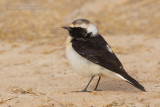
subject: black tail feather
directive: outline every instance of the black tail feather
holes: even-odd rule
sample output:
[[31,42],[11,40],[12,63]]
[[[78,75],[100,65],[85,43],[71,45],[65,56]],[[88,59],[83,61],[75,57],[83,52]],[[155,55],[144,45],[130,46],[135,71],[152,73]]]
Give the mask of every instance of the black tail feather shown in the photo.
[[142,91],[145,91],[145,89],[142,85],[138,83],[139,82],[135,80],[135,79],[128,75],[124,75],[126,76],[123,76],[127,81],[129,83]]

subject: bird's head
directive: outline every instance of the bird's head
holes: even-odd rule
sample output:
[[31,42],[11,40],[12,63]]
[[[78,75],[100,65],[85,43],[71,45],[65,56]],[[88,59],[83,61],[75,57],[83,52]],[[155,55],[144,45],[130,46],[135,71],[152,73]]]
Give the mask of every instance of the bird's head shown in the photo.
[[80,19],[73,21],[69,27],[61,27],[68,30],[71,37],[80,38],[94,37],[97,36],[98,32],[98,30],[96,26],[94,24],[90,23],[91,22],[85,19]]

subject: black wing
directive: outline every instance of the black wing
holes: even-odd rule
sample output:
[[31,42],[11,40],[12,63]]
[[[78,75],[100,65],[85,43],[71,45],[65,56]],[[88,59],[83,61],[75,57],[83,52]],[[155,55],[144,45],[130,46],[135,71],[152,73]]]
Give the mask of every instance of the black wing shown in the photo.
[[121,63],[114,53],[108,50],[107,46],[108,44],[103,38],[103,37],[99,35],[100,36],[89,38],[74,38],[72,41],[72,45],[75,51],[79,53],[82,56],[86,58],[92,62],[98,64],[103,67],[108,69],[119,74],[127,73],[122,70],[123,68],[122,64]]
[[125,70],[124,70],[123,66],[119,60],[113,52],[107,48],[107,44],[109,46],[108,44],[101,35],[98,35],[98,36],[90,38],[75,38],[71,41],[72,43],[73,49],[82,56],[86,58],[92,62],[97,64],[114,72],[119,74],[123,77],[131,84],[143,91],[145,91],[144,87],[137,82],[136,80],[129,76]]

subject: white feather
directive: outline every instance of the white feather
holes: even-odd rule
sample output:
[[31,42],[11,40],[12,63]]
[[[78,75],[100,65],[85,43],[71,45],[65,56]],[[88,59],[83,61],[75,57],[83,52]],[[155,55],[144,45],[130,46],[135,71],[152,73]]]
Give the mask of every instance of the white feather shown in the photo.
[[117,76],[123,80],[127,81],[127,82],[131,83],[131,82],[123,77],[119,74],[116,74]]
[[113,53],[109,45],[106,45],[107,48],[109,52]]
[[71,65],[76,72],[84,76],[91,76],[95,75],[104,76],[109,76],[114,78],[118,78],[117,77],[122,79],[125,80],[123,77],[118,74],[111,71],[99,65],[92,62],[85,58],[80,55],[73,49],[70,40],[71,42],[72,37],[68,36],[66,43],[66,55]]
[[87,33],[92,33],[92,36],[95,36],[98,32],[98,30],[96,26],[95,25],[90,23],[87,28]]

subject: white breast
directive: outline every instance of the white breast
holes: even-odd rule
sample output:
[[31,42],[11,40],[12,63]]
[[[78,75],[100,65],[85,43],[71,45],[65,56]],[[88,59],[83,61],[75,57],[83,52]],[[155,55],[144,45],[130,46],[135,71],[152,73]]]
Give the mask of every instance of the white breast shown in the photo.
[[70,42],[72,38],[70,36],[67,38],[66,45],[66,55],[71,65],[75,71],[82,75],[87,76],[99,75],[101,76],[105,75],[103,76],[108,76],[117,77],[117,75],[115,75],[115,73],[109,70],[94,63],[88,60],[80,55],[73,49],[71,44]]
[[101,67],[96,65],[96,64],[93,63],[81,56],[72,48],[70,41],[71,41],[71,37],[68,37],[66,43],[66,55],[71,65],[75,71],[82,75],[86,76],[90,76],[97,75],[101,73],[100,71]]

